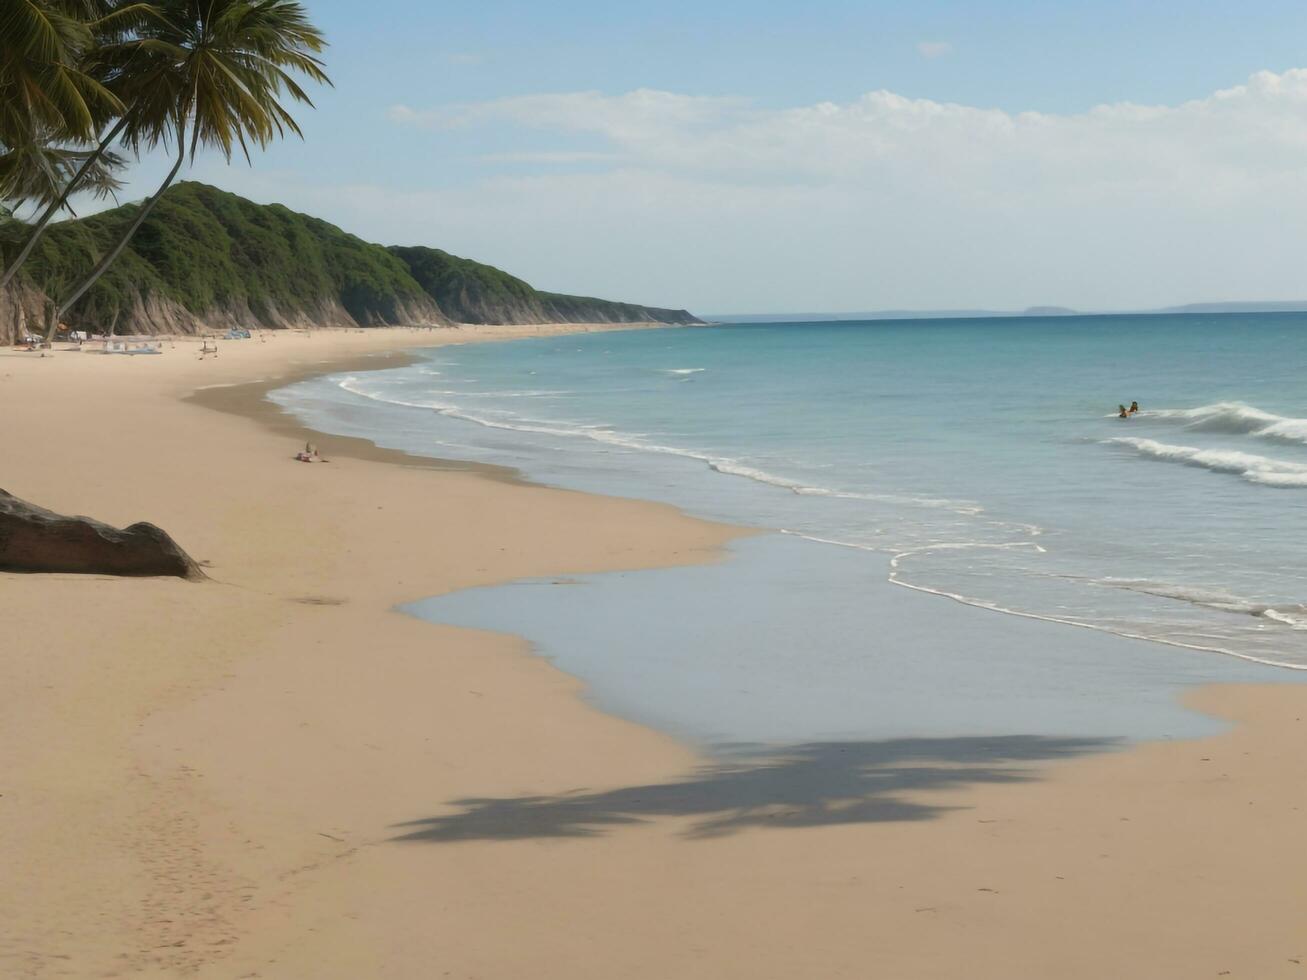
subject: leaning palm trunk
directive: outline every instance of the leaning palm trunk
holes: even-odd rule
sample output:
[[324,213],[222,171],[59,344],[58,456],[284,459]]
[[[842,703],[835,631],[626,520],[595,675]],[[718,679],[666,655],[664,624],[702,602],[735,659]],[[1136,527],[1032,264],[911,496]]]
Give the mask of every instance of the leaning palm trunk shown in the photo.
[[186,152],[183,124],[177,126],[177,159],[163,182],[155,193],[141,205],[135,218],[115,245],[95,266],[54,311],[46,335],[46,343],[52,343],[59,324],[66,313],[99,279],[120,255],[177,175],[185,158]]
[[58,211],[66,206],[70,197],[82,184],[85,177],[101,159],[127,123],[127,119],[123,117],[115,124],[93,152],[86,159],[58,197],[49,204],[30,230],[21,250],[0,276],[0,291],[6,287],[37,244],[45,229]]
[[96,53],[96,68],[115,80],[115,95],[127,108],[123,117],[129,120],[121,135],[124,143],[135,150],[152,148],[176,135],[178,157],[165,182],[144,204],[117,244],[53,312],[46,338],[52,340],[62,318],[119,256],[178,173],[186,155],[185,134],[190,128],[192,160],[199,146],[217,146],[228,160],[238,145],[248,160],[250,143],[262,147],[288,130],[299,135],[301,130],[279,98],[286,92],[294,102],[313,104],[290,73],[294,71],[318,82],[329,83],[317,54],[326,43],[298,0],[158,0],[149,6],[158,12],[123,42],[101,46]]

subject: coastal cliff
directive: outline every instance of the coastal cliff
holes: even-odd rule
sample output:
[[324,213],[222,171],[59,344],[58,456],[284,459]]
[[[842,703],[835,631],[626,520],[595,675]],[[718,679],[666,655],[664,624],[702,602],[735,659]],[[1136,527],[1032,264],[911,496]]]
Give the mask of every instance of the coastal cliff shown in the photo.
[[[123,334],[201,333],[233,327],[361,326],[579,322],[658,322],[688,324],[701,322],[687,312],[542,292],[501,270],[427,247],[387,247],[369,243],[322,220],[275,205],[261,205],[202,183],[184,182],[170,188],[120,258],[64,319],[72,328]],[[110,246],[138,205],[133,204],[51,226],[0,302],[0,343],[11,343],[25,331],[42,332],[50,299],[65,294]],[[15,253],[26,226],[9,220],[0,225],[0,249],[7,258]]]
[[438,249],[417,246],[397,247],[387,250],[402,261],[421,288],[434,299],[444,313],[458,322],[473,324],[566,322],[570,323],[603,322],[609,323],[652,322],[686,325],[702,322],[686,311],[661,308],[538,291],[522,280],[491,266],[455,256]]

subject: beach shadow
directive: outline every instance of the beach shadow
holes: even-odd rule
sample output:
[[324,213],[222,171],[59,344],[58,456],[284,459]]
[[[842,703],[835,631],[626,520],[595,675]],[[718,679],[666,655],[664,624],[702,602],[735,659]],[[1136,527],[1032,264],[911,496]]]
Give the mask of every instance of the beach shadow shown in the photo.
[[609,828],[670,816],[698,818],[683,835],[690,838],[718,837],[753,827],[789,828],[929,819],[955,808],[899,797],[902,793],[953,788],[976,784],[1026,782],[1038,777],[1033,764],[1115,749],[1117,739],[1032,736],[1001,736],[806,743],[780,748],[733,747],[727,760],[704,765],[682,780],[593,792],[581,790],[555,795],[451,800],[458,812],[406,822],[395,841],[440,842],[600,836]]

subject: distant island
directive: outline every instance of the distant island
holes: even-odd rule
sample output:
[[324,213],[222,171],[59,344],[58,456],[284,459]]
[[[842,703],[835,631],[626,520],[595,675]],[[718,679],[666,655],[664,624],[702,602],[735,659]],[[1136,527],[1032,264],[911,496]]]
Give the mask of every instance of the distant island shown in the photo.
[[[324,221],[277,205],[262,205],[200,182],[182,182],[169,189],[119,260],[66,317],[69,327],[126,334],[198,333],[236,326],[379,326],[400,324],[610,322],[701,323],[687,311],[545,292],[501,270],[433,248],[373,245]],[[13,285],[0,298],[0,343],[9,343],[26,330],[43,331],[45,308],[95,263],[138,205],[133,204],[51,226]],[[26,226],[11,219],[0,222],[0,252],[15,251]]]
[[705,317],[712,322],[737,323],[829,322],[840,321],[986,318],[1077,316],[1156,315],[1297,312],[1307,312],[1307,300],[1293,301],[1237,301],[1198,303],[1149,309],[1084,311],[1058,306],[1035,306],[1017,311],[974,309],[914,310],[903,309],[845,312],[804,312],[781,314],[712,314]]

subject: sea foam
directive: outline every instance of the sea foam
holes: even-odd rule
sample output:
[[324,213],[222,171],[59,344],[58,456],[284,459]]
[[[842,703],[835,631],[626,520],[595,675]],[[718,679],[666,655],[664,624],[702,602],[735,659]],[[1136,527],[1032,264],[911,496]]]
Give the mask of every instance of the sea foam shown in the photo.
[[[794,494],[880,502],[912,507],[949,510],[962,515],[973,516],[983,512],[983,508],[973,502],[925,496],[865,493],[812,485],[744,464],[740,461],[690,449],[652,442],[638,435],[618,432],[605,425],[586,424],[557,420],[534,419],[499,410],[504,417],[488,418],[484,413],[497,411],[492,409],[480,409],[475,413],[453,402],[432,400],[415,401],[368,390],[356,376],[348,376],[336,382],[340,389],[366,399],[399,407],[430,410],[442,415],[490,428],[566,438],[581,438],[629,450],[676,456],[705,463],[714,472],[788,490]],[[508,396],[565,394],[566,392],[541,391],[502,393]],[[446,390],[429,390],[429,394],[465,394]]]
[[1111,444],[1128,446],[1147,458],[1197,467],[1217,472],[1237,475],[1249,482],[1274,487],[1307,489],[1307,465],[1233,450],[1208,449],[1164,443],[1149,438],[1117,437],[1106,441]]
[[1260,438],[1307,444],[1307,419],[1281,416],[1238,401],[1228,401],[1186,409],[1162,409],[1142,413],[1143,418],[1153,418],[1181,424],[1192,430],[1247,435]]

